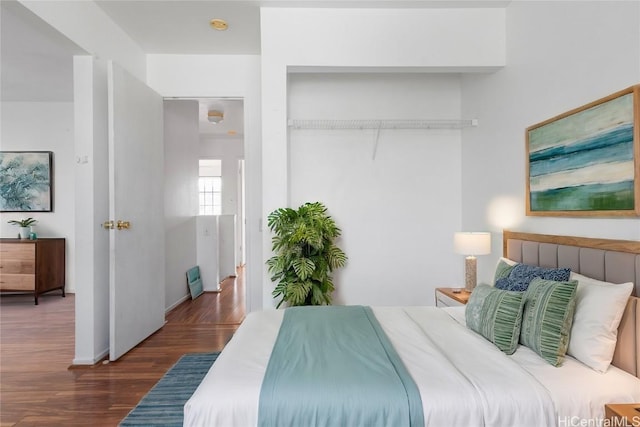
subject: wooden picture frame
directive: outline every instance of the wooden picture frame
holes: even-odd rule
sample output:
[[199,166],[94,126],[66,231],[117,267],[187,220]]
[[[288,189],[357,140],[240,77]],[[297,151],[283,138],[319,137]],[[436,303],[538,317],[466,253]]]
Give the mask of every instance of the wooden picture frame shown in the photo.
[[53,153],[49,151],[0,151],[0,212],[53,212]]
[[526,216],[640,216],[640,85],[636,85],[526,128]]

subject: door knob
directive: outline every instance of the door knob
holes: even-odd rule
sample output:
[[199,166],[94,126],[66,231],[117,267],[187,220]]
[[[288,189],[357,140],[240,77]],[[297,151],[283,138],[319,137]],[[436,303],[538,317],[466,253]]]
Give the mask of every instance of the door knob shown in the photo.
[[114,221],[110,220],[109,221],[105,221],[102,225],[103,228],[106,229],[114,229]]
[[118,220],[116,226],[118,230],[127,229],[131,228],[130,227],[130,223],[131,222],[127,221]]

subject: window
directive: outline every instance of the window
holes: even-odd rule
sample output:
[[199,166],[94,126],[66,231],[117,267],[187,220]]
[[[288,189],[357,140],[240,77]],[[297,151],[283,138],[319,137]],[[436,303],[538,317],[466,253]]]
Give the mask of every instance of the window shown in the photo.
[[221,160],[204,159],[206,160],[200,160],[199,193],[199,215],[221,215],[222,188],[221,165]]

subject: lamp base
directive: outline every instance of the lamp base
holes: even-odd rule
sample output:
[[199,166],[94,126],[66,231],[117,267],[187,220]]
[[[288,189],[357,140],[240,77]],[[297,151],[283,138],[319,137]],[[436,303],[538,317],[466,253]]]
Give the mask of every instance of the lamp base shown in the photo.
[[465,258],[465,291],[472,292],[476,285],[477,277],[476,270],[477,262],[477,258],[474,256],[469,256]]

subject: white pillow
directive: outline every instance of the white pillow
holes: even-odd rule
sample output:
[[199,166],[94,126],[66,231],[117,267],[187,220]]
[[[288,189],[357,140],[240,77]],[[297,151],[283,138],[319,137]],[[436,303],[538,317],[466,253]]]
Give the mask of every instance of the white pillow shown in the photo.
[[[519,263],[517,263],[517,262],[504,257],[500,257],[497,262],[496,266],[494,269],[494,277],[492,281],[491,286],[495,286],[496,279],[497,279],[499,274],[504,275],[503,268],[501,268],[501,264],[503,264],[507,266],[512,267]],[[508,272],[506,275],[508,276]]]
[[510,259],[504,257],[500,257],[498,260],[497,266],[501,261],[502,261],[511,266],[518,264],[517,262]]
[[615,284],[594,279],[572,272],[569,280],[578,280],[578,285],[576,293],[576,306],[567,354],[572,356],[593,369],[600,372],[605,372],[611,363],[615,349],[618,328],[622,315],[632,291],[633,283]]

